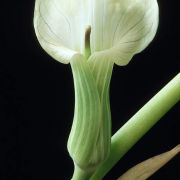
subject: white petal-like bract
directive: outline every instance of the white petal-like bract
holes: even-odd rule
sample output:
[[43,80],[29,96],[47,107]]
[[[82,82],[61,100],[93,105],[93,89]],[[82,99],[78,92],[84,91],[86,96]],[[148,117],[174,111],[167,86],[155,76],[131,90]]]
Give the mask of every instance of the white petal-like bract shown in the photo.
[[47,53],[57,60],[63,63],[68,63],[74,54],[83,54],[84,48],[84,40],[85,30],[87,26],[91,26],[91,35],[90,39],[91,51],[91,55],[93,58],[97,57],[100,61],[102,57],[107,56],[107,58],[119,65],[125,65],[130,61],[134,54],[141,52],[153,39],[156,33],[158,25],[158,7],[157,0],[36,0],[34,22],[35,31],[41,45]]

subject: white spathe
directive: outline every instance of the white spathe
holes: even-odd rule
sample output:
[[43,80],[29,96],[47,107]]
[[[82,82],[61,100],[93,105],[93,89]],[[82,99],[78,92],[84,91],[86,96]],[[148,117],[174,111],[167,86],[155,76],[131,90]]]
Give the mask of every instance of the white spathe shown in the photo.
[[84,54],[84,40],[86,26],[91,26],[91,34],[90,39],[91,51],[91,55],[88,60],[95,59],[104,59],[110,60],[119,65],[126,65],[134,55],[142,51],[153,39],[156,33],[158,25],[158,7],[157,0],[36,0],[34,22],[35,31],[39,41],[44,50],[55,59],[66,64],[70,62],[72,57],[76,54]]

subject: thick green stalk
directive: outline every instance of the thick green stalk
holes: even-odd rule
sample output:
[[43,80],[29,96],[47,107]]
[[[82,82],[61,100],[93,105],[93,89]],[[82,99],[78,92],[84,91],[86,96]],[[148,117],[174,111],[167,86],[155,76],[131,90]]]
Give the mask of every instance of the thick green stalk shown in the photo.
[[180,73],[172,80],[160,91],[146,104],[122,127],[113,135],[111,145],[111,151],[110,155],[106,161],[99,167],[91,178],[91,180],[97,180],[102,179],[107,172],[121,159],[124,155],[140,138],[144,136],[144,134],[150,130],[158,121],[164,115],[180,100]]
[[77,166],[75,164],[75,167],[72,179],[70,180],[89,180],[89,179],[91,175],[91,173],[89,173],[85,171],[84,171]]

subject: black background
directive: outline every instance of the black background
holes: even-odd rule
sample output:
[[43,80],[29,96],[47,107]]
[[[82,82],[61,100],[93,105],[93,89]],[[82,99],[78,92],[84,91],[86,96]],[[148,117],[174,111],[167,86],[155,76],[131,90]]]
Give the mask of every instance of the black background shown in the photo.
[[[32,22],[33,16],[34,0],[22,0],[6,1],[1,1],[0,42],[0,118],[0,179],[16,179],[20,180],[33,179],[70,179],[73,171],[73,164],[67,153],[66,144],[73,117],[74,101],[73,81],[70,66],[59,63],[55,61],[44,52],[39,45],[34,33]],[[179,41],[179,8],[177,0],[159,0],[160,10],[160,23],[158,32],[156,37],[152,44],[142,53],[135,56],[128,66],[122,67],[115,66],[111,83],[111,98],[113,133],[126,121],[162,87],[179,72],[180,68]],[[180,142],[180,105],[179,103],[170,111],[154,126],[114,168],[104,179],[115,179],[130,167],[143,160],[172,148]],[[177,180],[180,179],[180,166],[179,155],[149,179]]]

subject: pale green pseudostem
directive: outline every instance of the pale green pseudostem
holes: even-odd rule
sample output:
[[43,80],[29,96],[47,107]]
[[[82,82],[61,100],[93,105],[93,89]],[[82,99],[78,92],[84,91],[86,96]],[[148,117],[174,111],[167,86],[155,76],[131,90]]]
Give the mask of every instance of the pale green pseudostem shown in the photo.
[[90,46],[86,41],[86,40],[90,42],[90,28],[87,28],[87,32],[85,34],[85,56],[77,55],[74,56],[70,64],[72,69],[74,81],[75,91],[75,110],[73,123],[68,142],[68,150],[74,162],[75,168],[72,180],[84,180],[88,178],[95,170],[108,156],[110,151],[111,137],[111,118],[109,100],[109,86],[113,67],[113,63],[109,61],[97,61],[93,60],[89,62],[86,58],[90,55]]

